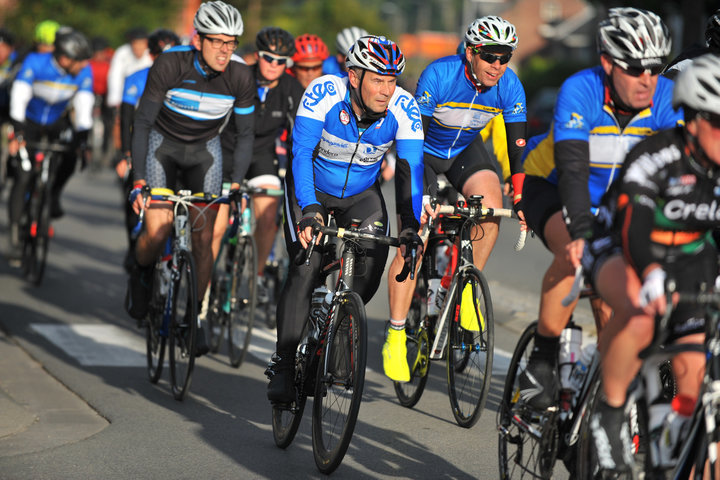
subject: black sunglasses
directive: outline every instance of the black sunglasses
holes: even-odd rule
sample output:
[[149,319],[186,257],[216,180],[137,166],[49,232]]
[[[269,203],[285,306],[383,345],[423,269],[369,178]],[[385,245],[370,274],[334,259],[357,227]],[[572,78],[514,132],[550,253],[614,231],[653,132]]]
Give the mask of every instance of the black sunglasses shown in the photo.
[[658,76],[663,70],[665,66],[661,65],[649,68],[646,68],[622,65],[616,61],[615,64],[619,67],[628,75],[634,77],[639,77],[644,74],[648,73],[652,76]]
[[704,111],[697,114],[697,115],[705,120],[710,123],[712,127],[716,129],[720,129],[720,115],[713,113]]
[[499,61],[501,65],[507,64],[510,60],[512,56],[511,52],[504,55],[495,55],[484,51],[475,47],[471,47],[472,52],[476,55],[479,55],[482,60],[488,63],[492,64],[496,61]]

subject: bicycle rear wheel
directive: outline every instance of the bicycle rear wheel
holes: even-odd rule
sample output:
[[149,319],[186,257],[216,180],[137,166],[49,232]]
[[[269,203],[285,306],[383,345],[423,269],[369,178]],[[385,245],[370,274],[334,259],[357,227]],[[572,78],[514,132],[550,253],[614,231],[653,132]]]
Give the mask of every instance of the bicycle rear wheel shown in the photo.
[[250,235],[238,237],[233,256],[233,266],[231,286],[229,325],[229,355],[231,365],[236,368],[240,366],[244,359],[250,343],[257,299],[256,287],[257,283],[257,253],[254,238]]
[[533,339],[538,323],[533,321],[524,331],[518,341],[507,372],[503,394],[498,412],[497,423],[499,434],[498,444],[499,470],[501,480],[518,479],[551,478],[556,458],[559,435],[554,415],[541,415],[525,405],[520,399],[519,376],[526,367],[534,345]]
[[407,319],[405,330],[407,337],[407,359],[410,370],[410,382],[393,382],[396,395],[401,405],[410,409],[419,401],[427,382],[430,365],[430,344],[427,328],[425,324],[427,312],[427,275],[426,270],[423,266],[420,271]]
[[323,474],[330,474],[339,466],[348,448],[354,429],[358,414],[363,391],[367,351],[366,317],[363,302],[356,292],[345,292],[333,302],[334,316],[333,330],[329,332],[317,372],[313,405],[312,434],[313,451],[316,465]]
[[177,263],[178,276],[173,283],[173,291],[170,336],[170,363],[172,391],[175,399],[182,401],[190,386],[195,360],[195,350],[198,324],[197,311],[197,290],[194,263],[192,256],[186,251],[180,251],[174,256]]
[[489,288],[483,274],[474,267],[460,274],[450,307],[450,319],[454,320],[449,322],[447,366],[448,390],[452,411],[457,424],[465,428],[470,428],[476,423],[481,414],[488,395],[492,373],[494,338],[494,320]]
[[165,319],[167,300],[167,296],[160,293],[160,274],[156,268],[154,274],[151,301],[148,315],[146,319],[146,351],[148,376],[151,383],[157,383],[161,375],[163,367],[164,357],[168,334],[168,326]]
[[28,280],[36,286],[41,284],[45,270],[49,241],[50,219],[50,201],[49,188],[38,178],[33,191],[30,204],[30,213],[26,232],[23,253],[23,260],[24,272]]

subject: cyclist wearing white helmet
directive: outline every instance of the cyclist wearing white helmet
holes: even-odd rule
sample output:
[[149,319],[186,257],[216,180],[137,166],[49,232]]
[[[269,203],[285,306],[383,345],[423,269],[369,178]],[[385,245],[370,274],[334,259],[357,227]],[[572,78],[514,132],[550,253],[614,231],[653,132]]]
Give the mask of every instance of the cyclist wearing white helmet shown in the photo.
[[[237,37],[243,30],[242,19],[237,9],[221,1],[202,3],[193,21],[197,33],[190,46],[178,46],[160,55],[151,67],[144,92],[135,115],[132,148],[134,190],[131,202],[136,213],[145,208],[145,228],[136,242],[135,263],[131,270],[126,307],[131,316],[142,321],[147,309],[153,265],[169,234],[172,211],[170,206],[159,202],[146,209],[139,192],[144,187],[177,189],[181,188],[208,195],[220,195],[222,184],[222,151],[219,133],[229,113],[237,129],[233,154],[232,187],[238,188],[250,164],[254,134],[254,102],[256,87],[252,71],[247,65],[231,60],[231,56],[238,44]],[[203,211],[204,219],[195,224],[196,212],[191,212],[191,219],[198,228],[192,231],[193,254],[197,271],[198,298],[202,299],[210,278],[212,267],[211,239],[216,212],[212,208]],[[203,329],[199,329],[197,355],[205,352]]]
[[[347,56],[348,77],[325,75],[311,82],[305,91],[298,109],[293,137],[293,158],[285,179],[285,237],[290,259],[294,258],[312,240],[312,224],[327,222],[327,212],[332,211],[338,227],[348,228],[354,220],[360,220],[359,228],[388,235],[389,229],[387,209],[377,180],[383,158],[392,144],[396,144],[399,168],[408,171],[407,182],[396,184],[396,206],[401,219],[401,237],[420,245],[417,233],[420,225],[423,175],[422,154],[423,133],[418,106],[410,93],[395,85],[404,68],[406,60],[395,43],[383,37],[365,36],[357,40]],[[291,403],[294,399],[293,378],[295,351],[310,308],[310,298],[322,256],[316,252],[311,257],[309,266],[291,262],[286,282],[277,307],[278,334],[277,352],[267,373],[270,378],[268,397],[273,403]],[[353,288],[367,304],[380,285],[389,247],[366,243],[366,257],[356,259],[359,264]]]
[[354,43],[360,38],[369,35],[365,29],[355,26],[351,26],[343,29],[336,35],[336,55],[328,57],[323,63],[323,74],[336,74],[340,76],[346,76],[346,60],[348,52]]
[[[503,205],[501,185],[493,161],[484,146],[480,132],[496,115],[503,114],[512,181],[519,195],[523,179],[521,157],[525,144],[526,122],[525,93],[520,81],[513,71],[506,68],[518,44],[515,28],[511,23],[497,16],[486,16],[475,20],[468,27],[461,53],[436,60],[427,67],[420,76],[415,94],[422,116],[425,135],[424,154],[426,178],[430,195],[436,195],[437,175],[444,174],[455,189],[467,197],[471,195],[484,195],[484,206],[499,208]],[[409,280],[401,284],[389,283],[390,323],[386,344],[383,348],[384,372],[393,381],[409,381],[410,375],[405,353],[405,324],[416,282]],[[498,221],[489,220],[473,227],[473,259],[476,266],[483,270],[498,235]],[[388,274],[391,279],[404,265],[404,258],[396,255]],[[400,180],[404,174],[399,170],[396,175]]]
[[[684,109],[685,126],[665,130],[639,143],[627,155],[618,179],[604,198],[594,225],[594,232],[585,249],[582,263],[595,289],[613,309],[614,314],[600,336],[602,365],[601,372],[604,397],[593,414],[591,428],[597,450],[609,453],[600,456],[600,468],[616,471],[629,470],[622,453],[632,449],[629,439],[618,434],[625,422],[624,406],[629,385],[640,369],[639,352],[650,344],[654,334],[656,316],[666,312],[665,280],[672,277],[679,292],[699,292],[702,284],[713,285],[718,274],[717,248],[712,239],[712,231],[720,226],[720,215],[715,214],[720,194],[720,58],[712,53],[694,59],[678,76],[673,91],[672,106]],[[699,395],[705,364],[703,353],[684,352],[672,358],[674,384],[678,391],[670,404],[665,398],[647,398],[652,410],[649,427],[664,466],[672,466],[683,442],[682,436]],[[704,307],[682,303],[672,312],[666,333],[669,343],[704,343]]]
[[[655,13],[634,8],[613,8],[598,27],[597,44],[601,65],[578,72],[564,82],[559,91],[550,132],[530,139],[526,151],[523,199],[527,224],[554,255],[542,281],[538,326],[529,368],[519,376],[521,395],[534,408],[543,409],[556,404],[558,391],[557,360],[560,334],[568,323],[576,302],[566,308],[560,303],[570,290],[585,242],[591,233],[593,217],[602,196],[617,177],[627,152],[641,140],[661,130],[674,127],[682,122],[682,113],[674,111],[671,104],[672,82],[659,76],[671,47],[671,41],[667,27]],[[594,310],[603,313],[602,325],[606,322],[610,312],[600,299],[592,300]]]

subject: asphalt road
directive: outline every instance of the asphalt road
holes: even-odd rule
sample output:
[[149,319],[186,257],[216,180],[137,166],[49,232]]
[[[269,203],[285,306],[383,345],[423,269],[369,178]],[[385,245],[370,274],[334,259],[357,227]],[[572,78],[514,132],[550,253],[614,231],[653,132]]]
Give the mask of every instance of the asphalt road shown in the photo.
[[[230,367],[225,354],[203,357],[197,363],[189,396],[182,403],[173,400],[165,372],[158,386],[150,384],[145,373],[144,335],[122,309],[126,280],[121,264],[126,248],[119,187],[109,170],[76,173],[62,198],[66,216],[56,222],[45,279],[40,287],[31,286],[4,259],[0,259],[0,329],[5,332],[1,344],[21,356],[16,364],[0,361],[0,479],[138,478],[169,479],[200,478],[320,478],[312,458],[309,407],[294,443],[284,451],[273,444],[264,370],[274,346],[274,330],[256,328],[251,353],[239,370]],[[369,357],[364,396],[355,433],[345,459],[334,475],[338,478],[497,478],[497,437],[495,419],[505,369],[519,332],[536,316],[539,281],[550,259],[539,241],[532,239],[521,254],[512,250],[518,227],[507,221],[486,271],[495,305],[496,331],[495,369],[487,405],[478,424],[470,430],[458,427],[454,422],[447,397],[444,362],[433,363],[426,391],[415,409],[405,409],[397,404],[391,383],[383,376],[380,353],[387,314],[386,289],[383,285],[367,308],[370,328]],[[0,254],[7,251],[6,191],[2,191],[0,213]],[[584,324],[589,317],[585,307],[578,316]],[[30,406],[43,412],[27,416]],[[26,399],[20,398],[18,388],[25,387]],[[66,408],[65,398],[73,399],[72,406]],[[3,421],[15,425],[3,430]]]

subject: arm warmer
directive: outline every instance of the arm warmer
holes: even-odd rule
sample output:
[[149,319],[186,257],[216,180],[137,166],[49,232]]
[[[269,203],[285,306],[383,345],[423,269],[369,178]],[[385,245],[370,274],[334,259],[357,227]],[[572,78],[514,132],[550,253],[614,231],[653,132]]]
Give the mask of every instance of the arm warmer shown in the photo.
[[135,110],[134,105],[124,102],[120,105],[120,119],[121,141],[121,152],[123,155],[131,149],[132,127]]
[[234,114],[236,131],[235,144],[233,155],[233,162],[232,183],[241,183],[245,176],[249,168],[252,158],[254,135],[254,113],[248,114]]
[[591,212],[590,194],[588,185],[589,179],[589,145],[587,141],[579,140],[564,140],[554,144],[554,155],[558,177],[558,188],[565,215],[565,219],[570,235],[573,240],[580,238],[588,238],[592,231],[593,216]]
[[511,176],[512,175],[523,172],[522,161],[522,156],[525,148],[526,140],[526,128],[527,122],[514,122],[510,123],[505,123],[506,136],[507,140],[507,149]]
[[146,164],[148,149],[149,133],[162,107],[162,103],[149,100],[141,100],[134,117],[132,139],[132,151],[133,179],[135,182],[146,179]]

